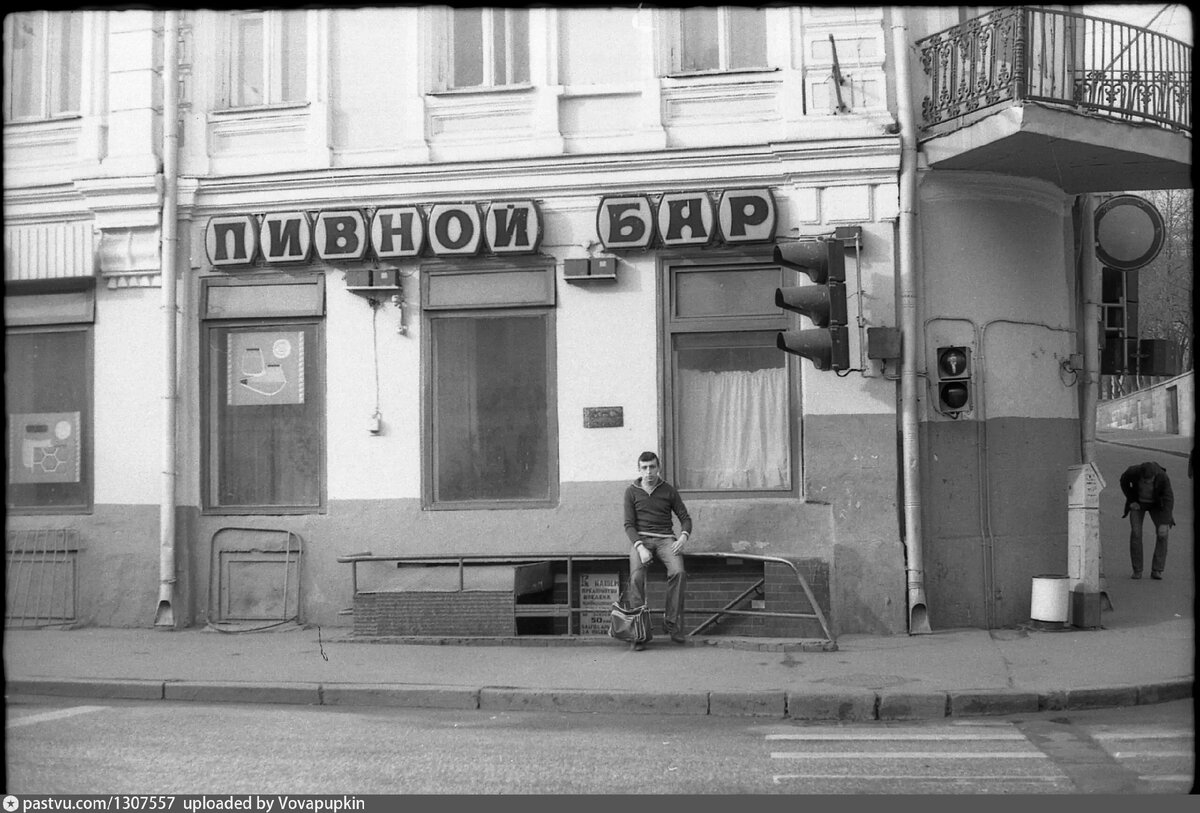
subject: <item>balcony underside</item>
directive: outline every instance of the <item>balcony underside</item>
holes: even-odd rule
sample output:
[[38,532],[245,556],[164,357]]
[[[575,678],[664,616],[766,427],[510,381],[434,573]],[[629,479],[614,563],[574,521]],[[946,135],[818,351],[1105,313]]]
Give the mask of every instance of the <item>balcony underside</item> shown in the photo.
[[926,134],[921,143],[931,169],[968,170],[1045,179],[1071,194],[1114,191],[1191,188],[1191,136],[1153,125],[1129,123],[1027,102],[994,109],[932,128],[943,132]]

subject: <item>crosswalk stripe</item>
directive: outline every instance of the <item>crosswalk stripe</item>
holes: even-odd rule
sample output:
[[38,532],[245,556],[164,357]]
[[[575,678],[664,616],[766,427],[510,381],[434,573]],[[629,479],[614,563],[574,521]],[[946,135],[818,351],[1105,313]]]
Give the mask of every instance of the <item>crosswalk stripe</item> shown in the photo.
[[1026,740],[1025,736],[1017,731],[997,731],[991,729],[986,732],[955,731],[951,732],[926,732],[916,733],[902,730],[877,732],[871,731],[815,731],[802,734],[766,734],[766,740],[794,740],[798,741],[813,740],[869,740],[873,741],[890,740],[932,740],[936,741],[949,740],[975,741],[983,739],[996,740]]
[[78,706],[74,707],[9,719],[6,723],[6,728],[13,728],[67,718],[74,716],[102,711],[108,708],[104,706]]
[[1046,755],[1038,751],[959,752],[940,751],[920,752],[878,751],[839,751],[835,752],[772,752],[771,757],[775,759],[849,759],[856,758],[879,759],[943,759],[947,760],[966,759],[1047,759]]

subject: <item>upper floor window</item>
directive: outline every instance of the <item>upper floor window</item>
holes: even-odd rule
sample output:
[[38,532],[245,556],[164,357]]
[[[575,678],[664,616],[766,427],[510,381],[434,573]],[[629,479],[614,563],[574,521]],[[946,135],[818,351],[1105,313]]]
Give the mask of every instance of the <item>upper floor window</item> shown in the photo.
[[3,104],[5,121],[35,120],[79,112],[81,91],[83,12],[33,11],[9,14],[4,19],[4,67],[6,75]]
[[234,12],[232,19],[227,103],[231,107],[247,107],[303,101],[306,95],[307,31],[307,12],[300,10]]
[[447,86],[453,88],[500,86],[526,83],[530,82],[529,45],[529,15],[527,9],[485,8],[455,8],[451,17],[452,35],[449,40],[452,48]]
[[761,8],[731,7],[691,7],[678,10],[678,27],[670,27],[672,37],[676,38],[671,47],[671,72],[726,71],[767,67],[765,10]]

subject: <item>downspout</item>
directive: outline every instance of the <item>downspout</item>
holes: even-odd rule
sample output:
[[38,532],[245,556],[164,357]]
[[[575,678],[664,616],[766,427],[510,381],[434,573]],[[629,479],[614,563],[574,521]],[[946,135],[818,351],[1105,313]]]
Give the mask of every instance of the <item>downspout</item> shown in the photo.
[[178,90],[177,55],[179,30],[178,11],[167,10],[165,14],[162,82],[163,106],[163,135],[162,154],[164,183],[161,228],[161,264],[164,362],[163,403],[162,489],[160,509],[160,592],[154,625],[175,628],[175,616],[173,611],[176,562],[176,496],[177,362],[177,307],[176,280],[177,228]]
[[899,298],[901,341],[901,440],[908,621],[909,635],[931,633],[924,589],[921,481],[917,411],[918,387],[918,351],[923,341],[919,335],[916,237],[917,177],[917,136],[912,95],[906,11],[901,7],[892,7],[893,52],[896,64],[897,105],[901,144],[899,195]]
[[1099,272],[1096,261],[1094,232],[1096,203],[1094,195],[1084,194],[1077,198],[1079,215],[1078,226],[1080,235],[1078,264],[1083,305],[1081,326],[1084,379],[1081,409],[1081,462],[1087,464],[1095,461],[1096,427],[1096,412],[1099,395],[1100,369],[1099,344],[1100,305],[1102,297],[1102,276]]

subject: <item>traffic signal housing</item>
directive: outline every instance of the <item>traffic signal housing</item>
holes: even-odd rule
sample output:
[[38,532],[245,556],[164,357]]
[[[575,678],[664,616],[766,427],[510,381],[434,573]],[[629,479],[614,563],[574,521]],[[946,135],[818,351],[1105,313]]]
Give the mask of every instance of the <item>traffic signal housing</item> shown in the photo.
[[777,336],[777,348],[810,359],[818,370],[849,370],[849,339],[848,335],[844,248],[841,240],[820,238],[789,243],[774,248],[774,261],[785,267],[802,272],[812,280],[813,285],[778,287],[775,293],[775,306],[807,316],[815,327],[780,332]]
[[946,346],[937,348],[936,355],[937,391],[937,410],[943,414],[956,415],[970,411],[972,407],[972,365],[970,348],[963,346]]

